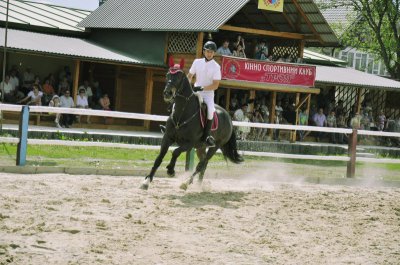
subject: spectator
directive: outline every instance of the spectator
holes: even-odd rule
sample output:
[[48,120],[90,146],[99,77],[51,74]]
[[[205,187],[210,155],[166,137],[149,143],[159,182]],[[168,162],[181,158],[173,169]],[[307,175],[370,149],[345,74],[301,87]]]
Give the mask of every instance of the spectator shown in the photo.
[[13,88],[13,94],[14,98],[12,103],[14,103],[19,100],[23,98],[24,98],[25,95],[20,91],[20,86],[19,79],[17,75],[17,71],[14,69],[12,70],[11,71],[10,78],[10,82]]
[[239,34],[236,39],[236,40],[233,45],[234,45],[234,49],[235,48],[240,44],[242,44],[242,47],[246,46],[244,44],[244,38]]
[[39,91],[43,91],[43,89],[40,83],[40,78],[39,76],[35,76],[35,79],[31,89],[33,89],[34,84],[35,85],[38,86],[39,90]]
[[[337,115],[337,119],[336,120],[338,129],[339,128],[346,128],[346,119],[342,112],[341,114]],[[344,138],[345,138],[345,134],[341,133],[340,132],[337,136],[337,141],[340,145],[341,144],[345,143]]]
[[232,95],[232,96],[230,100],[230,110],[232,111],[236,111],[239,107],[239,103],[237,98],[237,94],[235,93],[233,94]]
[[[81,88],[79,91],[79,95],[77,97],[76,106],[77,108],[81,108],[88,109],[89,107],[88,99],[86,95],[86,92],[84,88]],[[87,119],[87,123],[90,124],[90,117],[88,114]],[[78,121],[80,124],[80,116],[78,116]]]
[[342,115],[343,117],[344,115],[344,111],[343,100],[340,99],[338,102],[336,107],[335,108],[335,112],[337,116],[338,117]]
[[[264,123],[264,120],[260,110],[260,108],[255,108],[253,117],[252,122],[259,123]],[[263,131],[263,128],[252,128],[254,132],[253,134],[256,139],[259,140],[261,139]]]
[[218,54],[223,55],[232,56],[232,53],[229,48],[229,40],[224,40],[224,41],[221,47],[218,48],[217,51]]
[[88,103],[91,107],[92,105],[93,93],[92,89],[89,85],[89,82],[86,80],[85,80],[83,85],[82,85],[78,88],[79,94],[82,89],[85,91],[85,95],[87,98]]
[[364,110],[364,112],[362,116],[361,117],[361,128],[364,130],[370,130],[371,128],[370,129],[371,120],[369,116],[369,114],[367,110]]
[[[243,104],[240,108],[236,110],[233,116],[233,120],[237,121],[241,121],[243,122],[248,121],[248,119],[246,115],[247,113],[248,104]],[[238,136],[238,138],[242,140],[246,139],[248,132],[249,134],[250,128],[248,127],[243,127],[241,126],[237,128]]]
[[383,131],[385,128],[386,120],[386,116],[384,114],[383,110],[380,110],[377,122],[377,127],[379,131]]
[[261,40],[259,44],[256,48],[255,59],[263,60],[267,60],[268,56],[268,47],[266,46],[266,42],[263,40]]
[[[66,108],[74,108],[75,106],[74,102],[71,96],[70,97],[70,92],[69,90],[65,90],[63,96],[60,97],[61,107]],[[72,126],[74,119],[74,115],[72,114],[62,114],[61,117],[61,125],[65,127],[66,128],[70,128],[68,127]]]
[[110,101],[107,93],[106,93],[99,99],[99,103],[100,105],[102,110],[107,110],[107,111],[111,110],[110,105]]
[[[327,127],[337,128],[337,123],[335,115],[335,112],[332,110],[328,116],[326,120],[327,120]],[[332,143],[336,143],[336,134],[334,133],[330,133],[330,140]]]
[[32,105],[41,106],[41,99],[43,95],[44,94],[40,91],[39,90],[39,86],[35,84],[32,86],[33,90],[29,92],[27,96],[16,103],[18,103],[18,104],[28,101],[27,105]]
[[[281,124],[283,120],[282,113],[283,113],[283,109],[281,105],[281,102],[280,99],[275,107],[275,124]],[[280,129],[274,129],[273,134],[273,136],[274,140],[279,141],[280,141]]]
[[67,90],[70,90],[70,86],[68,81],[67,78],[68,77],[64,77],[60,83],[59,82],[57,94],[62,95],[60,94],[64,94]]
[[[307,112],[302,109],[300,109],[299,118],[299,125],[303,126],[307,126],[308,124],[308,116]],[[303,141],[305,136],[305,131],[301,130],[299,132],[299,137],[300,141]]]
[[[323,108],[319,108],[319,109],[318,113],[315,114],[313,118],[314,122],[316,126],[322,127],[326,126],[327,122],[325,114],[323,112]],[[317,142],[319,142],[322,138],[324,134],[322,133],[324,132],[317,132],[316,139]]]
[[56,81],[53,73],[49,73],[49,74],[46,78],[46,80],[49,80],[49,84],[54,88],[56,87]]
[[48,105],[50,101],[51,99],[52,101],[54,94],[55,96],[55,91],[53,86],[51,84],[49,79],[46,79],[46,80],[43,86],[43,103],[44,105]]
[[27,67],[25,72],[23,74],[23,83],[21,89],[24,94],[25,95],[27,95],[29,93],[32,86],[35,80],[35,76],[31,71],[31,67]]
[[6,75],[4,80],[5,81],[1,82],[0,87],[1,89],[0,94],[1,96],[1,93],[4,93],[4,101],[10,103],[14,103],[15,101],[14,90],[12,85],[10,81],[10,76],[8,75]]
[[233,52],[233,56],[242,58],[246,58],[245,49],[240,43],[234,50]]
[[[61,104],[60,99],[58,95],[54,95],[50,101],[49,103],[49,107],[61,107]],[[57,128],[62,128],[62,126],[60,124],[60,119],[61,115],[60,113],[56,113],[55,123]]]

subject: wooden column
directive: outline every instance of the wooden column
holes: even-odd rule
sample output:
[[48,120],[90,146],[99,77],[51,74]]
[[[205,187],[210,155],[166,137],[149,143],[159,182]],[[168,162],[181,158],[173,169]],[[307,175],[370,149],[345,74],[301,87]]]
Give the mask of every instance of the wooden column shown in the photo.
[[[275,123],[275,114],[276,100],[277,92],[275,91],[273,91],[271,96],[270,107],[271,105],[270,116],[270,123],[273,124]],[[272,139],[273,135],[273,130],[272,128],[269,132],[269,135]]]
[[303,58],[304,54],[304,46],[305,42],[304,40],[300,40],[299,47],[298,47],[299,49],[298,50],[299,58]]
[[225,108],[229,113],[230,101],[231,94],[231,90],[230,88],[226,88],[226,99]]
[[[295,142],[296,140],[296,130],[295,130],[291,132],[291,142]],[[300,124],[299,123],[299,110],[297,107],[296,112],[295,126],[296,125]],[[300,93],[296,93],[296,97],[295,106],[298,106],[300,102]]]
[[356,113],[357,111],[360,115],[361,113],[360,114],[361,106],[361,98],[362,88],[358,88],[357,91],[357,106]]
[[77,97],[79,84],[79,80],[80,66],[80,60],[75,60],[74,70],[73,83],[73,88],[72,93],[74,101],[75,105],[76,103]]
[[198,35],[196,51],[196,58],[198,58],[202,57],[203,47],[204,32],[199,32]]
[[[145,98],[145,114],[151,114],[151,110],[153,93],[153,70],[149,69],[146,69],[146,79]],[[149,130],[150,128],[150,122],[152,121],[146,120],[144,122],[144,126],[145,130]]]
[[356,156],[357,136],[357,130],[355,129],[353,129],[353,131],[349,138],[348,147],[348,155],[350,159],[347,163],[347,175],[346,173],[347,178],[353,178],[355,175]]
[[[249,100],[252,100],[253,98],[253,102],[256,96],[256,90],[250,90]],[[250,103],[249,110],[252,112],[254,109],[254,104],[255,106],[254,101],[251,105]]]

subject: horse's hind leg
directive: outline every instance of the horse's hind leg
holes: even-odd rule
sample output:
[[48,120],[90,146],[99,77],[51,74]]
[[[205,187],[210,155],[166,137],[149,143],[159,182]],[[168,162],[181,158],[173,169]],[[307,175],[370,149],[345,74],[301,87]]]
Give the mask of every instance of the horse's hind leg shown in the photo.
[[181,146],[177,148],[173,151],[171,160],[168,166],[167,167],[167,174],[172,177],[175,175],[175,170],[174,170],[177,159],[181,154],[183,152],[188,150],[192,148],[192,146],[185,145],[187,146]]
[[146,176],[145,179],[140,187],[142,189],[147,190],[149,186],[149,183],[152,182],[154,175],[161,163],[167,152],[169,147],[172,143],[172,141],[164,135],[161,146],[160,152],[156,159],[149,175]]

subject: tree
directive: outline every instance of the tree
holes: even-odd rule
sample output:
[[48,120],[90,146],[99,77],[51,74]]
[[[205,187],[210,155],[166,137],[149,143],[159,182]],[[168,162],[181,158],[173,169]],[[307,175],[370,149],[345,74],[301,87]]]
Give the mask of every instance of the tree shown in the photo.
[[356,14],[356,20],[352,22],[350,27],[346,29],[341,37],[341,41],[344,46],[350,46],[371,53],[379,55],[383,61],[391,77],[395,79],[400,79],[400,0],[337,0],[322,3],[321,8],[330,8],[340,6],[347,6],[353,9]]

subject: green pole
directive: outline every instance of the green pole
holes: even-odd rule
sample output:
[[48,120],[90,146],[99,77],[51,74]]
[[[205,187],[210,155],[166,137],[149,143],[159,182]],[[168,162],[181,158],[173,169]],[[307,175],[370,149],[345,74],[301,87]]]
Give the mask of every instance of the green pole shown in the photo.
[[186,156],[185,171],[193,171],[194,167],[194,163],[195,151],[196,150],[192,149],[186,152]]

